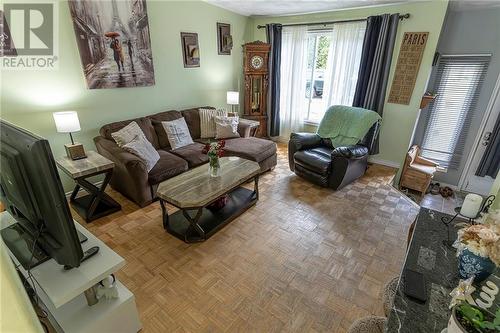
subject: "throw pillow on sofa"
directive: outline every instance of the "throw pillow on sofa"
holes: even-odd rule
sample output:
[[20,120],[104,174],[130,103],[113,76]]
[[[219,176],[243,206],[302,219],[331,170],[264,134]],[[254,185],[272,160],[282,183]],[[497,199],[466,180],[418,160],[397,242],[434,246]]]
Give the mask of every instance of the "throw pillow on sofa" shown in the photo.
[[216,134],[216,130],[215,117],[218,116],[227,116],[227,111],[223,109],[208,109],[200,108],[199,110],[200,122],[201,138],[214,138]]
[[216,133],[215,138],[220,139],[235,138],[240,137],[238,130],[239,116],[225,117],[216,116],[215,119],[216,129]]
[[189,129],[184,118],[184,117],[178,119],[170,121],[166,121],[162,122],[164,128],[167,135],[168,140],[172,150],[194,143],[192,139],[190,134]]
[[147,140],[144,133],[139,126],[134,120],[120,130],[116,132],[111,133],[112,138],[113,138],[119,147],[122,147],[133,140],[137,137],[140,137],[147,141]]
[[145,163],[148,173],[156,164],[159,161],[160,157],[158,153],[151,143],[144,137],[136,136],[133,140],[129,142],[122,146],[123,149],[137,156]]

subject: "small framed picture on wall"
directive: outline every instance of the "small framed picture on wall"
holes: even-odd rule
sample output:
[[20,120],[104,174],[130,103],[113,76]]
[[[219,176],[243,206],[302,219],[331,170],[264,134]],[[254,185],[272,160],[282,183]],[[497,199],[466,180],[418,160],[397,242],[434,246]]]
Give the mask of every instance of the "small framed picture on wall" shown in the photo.
[[217,23],[217,32],[218,54],[221,55],[230,55],[233,44],[232,38],[230,30],[230,24],[221,23]]
[[200,53],[198,41],[198,33],[193,33],[181,32],[181,38],[183,57],[184,67],[189,68],[200,67]]

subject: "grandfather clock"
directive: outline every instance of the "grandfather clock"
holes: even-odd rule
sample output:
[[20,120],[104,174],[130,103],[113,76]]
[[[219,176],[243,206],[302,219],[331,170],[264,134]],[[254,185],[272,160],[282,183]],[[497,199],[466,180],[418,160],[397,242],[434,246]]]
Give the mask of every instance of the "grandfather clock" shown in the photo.
[[243,118],[258,121],[260,125],[255,136],[262,137],[267,137],[267,105],[268,79],[268,59],[271,45],[260,41],[243,44],[244,60],[244,80],[245,84],[244,105],[244,109]]

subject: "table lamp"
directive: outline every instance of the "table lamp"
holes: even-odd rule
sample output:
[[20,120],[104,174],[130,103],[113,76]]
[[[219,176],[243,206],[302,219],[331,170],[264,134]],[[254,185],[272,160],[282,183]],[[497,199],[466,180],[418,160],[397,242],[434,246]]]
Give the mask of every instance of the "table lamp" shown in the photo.
[[75,143],[72,136],[72,132],[76,132],[81,130],[79,121],[78,116],[76,111],[64,111],[62,112],[54,112],[53,116],[56,126],[57,132],[62,133],[69,133],[71,140],[71,144],[64,144],[65,148],[68,158],[75,160],[86,158],[86,155],[82,144],[78,143]]
[[234,105],[239,105],[239,92],[237,91],[227,91],[227,104],[230,105],[231,105],[231,110],[233,114],[234,112]]

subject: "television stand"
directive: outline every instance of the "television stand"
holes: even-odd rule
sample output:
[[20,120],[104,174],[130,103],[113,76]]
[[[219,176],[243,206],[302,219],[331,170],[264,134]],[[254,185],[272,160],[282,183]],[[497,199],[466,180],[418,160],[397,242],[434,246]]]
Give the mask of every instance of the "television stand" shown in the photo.
[[[94,287],[101,281],[122,268],[125,264],[125,260],[104,243],[82,226],[75,222],[76,229],[82,233],[88,240],[82,244],[82,249],[86,251],[95,246],[100,247],[98,252],[79,266],[69,270],[65,270],[54,259],[50,259],[31,269],[32,279],[27,279],[30,285],[35,284],[41,307],[47,312],[50,322],[58,332],[92,333],[97,332],[109,332],[132,333],[138,332],[141,327],[133,293],[117,279],[115,283],[118,291],[118,298],[108,300],[102,299],[92,306],[88,306],[85,292]],[[16,223],[15,219],[7,212],[2,212],[0,216],[0,229],[5,229]],[[28,273],[19,262],[10,249],[5,248],[21,274],[27,278]],[[0,251],[4,249],[0,243]]]

